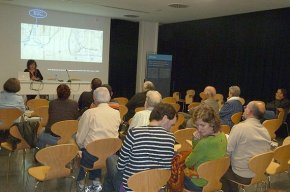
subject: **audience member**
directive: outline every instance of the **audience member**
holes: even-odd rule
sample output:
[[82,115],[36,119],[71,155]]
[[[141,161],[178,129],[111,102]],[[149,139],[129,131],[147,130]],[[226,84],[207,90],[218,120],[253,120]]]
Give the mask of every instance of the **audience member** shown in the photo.
[[280,109],[284,109],[286,113],[284,114],[287,115],[287,113],[290,108],[290,100],[287,99],[287,93],[286,89],[280,88],[279,88],[276,93],[275,96],[275,100],[271,102],[266,104],[266,109],[267,109],[264,116],[265,119],[271,119],[276,118],[276,112],[278,112],[282,110]]
[[220,120],[216,112],[212,108],[204,104],[200,104],[195,110],[192,117],[194,123],[197,130],[193,135],[192,147],[192,151],[185,161],[186,168],[185,171],[184,187],[188,190],[195,191],[202,191],[203,186],[207,185],[207,181],[203,179],[198,177],[197,170],[200,164],[212,160],[225,156],[226,152],[227,144],[227,139],[224,133],[219,131],[220,127]]
[[249,184],[254,176],[254,173],[250,169],[248,165],[249,159],[256,155],[266,152],[270,150],[270,145],[271,139],[267,130],[260,122],[260,120],[263,116],[265,111],[265,104],[260,101],[251,101],[246,107],[243,115],[244,121],[234,126],[231,131],[228,140],[227,153],[229,154],[231,161],[231,166],[223,177],[222,180],[223,185],[222,190],[225,192],[235,192],[239,191],[237,184],[230,180],[236,181],[243,184]]
[[119,109],[119,103],[113,99],[113,94],[112,87],[108,84],[103,84],[102,87],[106,87],[108,90],[110,94],[111,98],[110,103],[109,101],[109,106],[115,109]]
[[133,191],[128,187],[127,182],[128,178],[135,173],[145,170],[157,168],[162,169],[171,169],[171,163],[174,153],[174,146],[175,140],[173,135],[170,131],[171,126],[176,122],[176,112],[172,105],[160,103],[161,104],[156,105],[152,111],[149,120],[150,122],[148,126],[131,128],[123,143],[120,153],[120,157],[113,155],[107,159],[107,174],[105,178],[104,187],[104,192],[119,191]]
[[19,92],[21,88],[19,80],[15,78],[10,78],[4,83],[3,87],[3,91],[0,92],[0,108],[17,108],[24,112],[25,110],[25,106],[24,102],[23,97],[17,94],[17,92]]
[[[111,108],[108,104],[111,98],[108,89],[105,87],[99,87],[93,92],[94,96],[94,102],[96,107],[89,109],[83,113],[82,117],[80,118],[78,130],[76,136],[76,141],[78,145],[82,152],[80,164],[86,167],[93,167],[94,163],[98,158],[88,153],[85,148],[90,143],[96,140],[108,138],[118,138],[118,131],[121,120],[119,111]],[[99,169],[90,171],[89,175],[89,179],[92,180],[92,185],[87,188],[91,191],[100,191],[102,188],[100,181],[101,173],[101,169]],[[83,167],[81,166],[77,180],[78,182],[78,191],[85,191],[84,184],[85,172]]]
[[161,94],[157,91],[148,91],[146,95],[145,106],[144,104],[145,109],[136,113],[135,114],[133,117],[131,122],[129,128],[143,126],[147,126],[149,123],[149,118],[152,111],[155,106],[161,102],[162,98]]
[[242,112],[243,111],[243,107],[240,101],[240,88],[237,86],[230,86],[229,89],[227,101],[225,102],[223,106],[220,110],[219,115],[221,120],[221,124],[225,124],[230,126],[231,127],[233,126],[233,122],[231,120],[231,116],[236,113],[238,112]]
[[138,107],[143,107],[145,103],[147,91],[156,89],[155,88],[154,85],[151,81],[145,81],[143,85],[143,92],[137,93],[130,99],[126,105],[128,109],[128,111],[125,117],[126,122],[127,121],[134,116],[135,112],[135,109]]
[[[218,114],[219,110],[218,102],[215,100],[216,90],[213,86],[207,86],[206,88],[205,86],[204,92],[206,96],[206,100],[203,101],[202,103],[203,103],[211,107],[212,107],[216,114]],[[193,122],[191,118],[189,120],[187,115],[187,117],[188,121],[187,119],[186,127],[191,128],[189,127],[194,127],[194,126]],[[196,108],[196,107],[191,109],[187,112],[190,114],[190,118],[191,116],[194,112],[194,111]]]
[[50,145],[54,145],[56,144],[59,137],[56,135],[52,133],[51,128],[52,125],[57,122],[67,120],[75,120],[79,117],[78,106],[77,102],[69,99],[70,93],[70,89],[67,84],[62,84],[57,87],[57,96],[58,98],[49,102],[49,109],[48,114],[49,112],[48,122],[43,133],[40,136],[37,145],[38,148],[44,148],[47,144]]
[[[25,72],[29,72],[30,75],[30,79],[34,81],[39,81],[43,80],[43,77],[39,69],[37,69],[37,65],[35,60],[28,60],[27,63],[27,68],[23,71]],[[27,95],[27,100],[33,99],[37,96],[35,95]]]
[[81,112],[82,113],[89,108],[90,108],[91,104],[94,102],[93,95],[94,90],[102,85],[102,81],[98,78],[94,78],[93,80],[92,78],[91,85],[91,91],[87,92],[88,91],[83,92],[80,96],[78,102],[79,109]]

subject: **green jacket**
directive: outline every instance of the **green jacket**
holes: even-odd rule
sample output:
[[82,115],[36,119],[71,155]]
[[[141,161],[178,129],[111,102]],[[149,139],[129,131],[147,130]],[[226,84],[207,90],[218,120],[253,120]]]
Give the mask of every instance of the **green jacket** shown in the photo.
[[[186,167],[190,168],[193,167],[197,171],[199,165],[203,163],[208,161],[217,159],[226,155],[227,145],[227,139],[224,133],[220,132],[220,133],[214,136],[210,136],[203,138],[199,140],[193,140],[192,143],[192,151],[190,154],[187,158],[185,162]],[[191,181],[197,186],[202,187],[206,185],[208,182],[204,179],[199,178],[195,176],[194,175],[191,179]]]

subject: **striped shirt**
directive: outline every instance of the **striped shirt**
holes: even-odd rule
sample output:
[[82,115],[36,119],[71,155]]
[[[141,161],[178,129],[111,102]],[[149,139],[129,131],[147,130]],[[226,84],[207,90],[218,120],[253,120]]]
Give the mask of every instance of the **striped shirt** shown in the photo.
[[139,172],[144,170],[157,168],[164,169],[171,169],[171,162],[174,155],[174,147],[175,139],[172,133],[168,132],[164,128],[160,127],[136,127],[131,129],[130,129],[124,141],[121,149],[117,167],[119,171],[123,171],[123,185],[126,191],[131,191],[128,187],[127,182],[128,178],[135,173]]

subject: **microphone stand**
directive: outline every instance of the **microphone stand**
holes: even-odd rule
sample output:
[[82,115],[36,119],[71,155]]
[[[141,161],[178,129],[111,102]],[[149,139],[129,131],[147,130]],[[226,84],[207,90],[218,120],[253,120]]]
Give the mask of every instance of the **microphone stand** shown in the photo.
[[66,69],[67,74],[68,78],[67,82],[71,82],[71,80],[68,69]]

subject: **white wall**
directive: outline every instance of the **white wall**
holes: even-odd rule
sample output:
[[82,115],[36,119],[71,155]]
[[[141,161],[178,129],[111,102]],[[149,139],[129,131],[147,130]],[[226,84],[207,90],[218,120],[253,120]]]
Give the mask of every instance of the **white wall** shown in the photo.
[[[38,24],[44,25],[61,26],[66,27],[90,29],[99,30],[103,30],[104,39],[103,46],[103,63],[72,62],[37,60],[38,67],[43,75],[44,79],[53,78],[57,74],[59,79],[67,80],[67,75],[65,72],[56,72],[48,71],[47,68],[72,69],[76,69],[99,70],[99,73],[94,72],[71,72],[71,78],[78,78],[82,80],[90,81],[92,78],[97,77],[101,78],[104,83],[108,82],[109,53],[110,31],[110,18],[92,16],[45,10],[49,14],[46,18],[38,20]],[[31,8],[6,5],[0,4],[0,56],[1,60],[0,65],[0,91],[4,82],[11,77],[17,77],[18,71],[23,71],[26,67],[27,60],[20,60],[20,38],[21,40],[20,27],[21,23],[36,23],[35,18],[29,16],[28,12]]]

